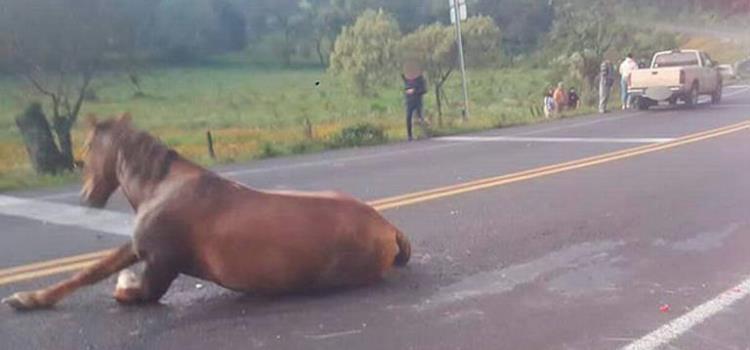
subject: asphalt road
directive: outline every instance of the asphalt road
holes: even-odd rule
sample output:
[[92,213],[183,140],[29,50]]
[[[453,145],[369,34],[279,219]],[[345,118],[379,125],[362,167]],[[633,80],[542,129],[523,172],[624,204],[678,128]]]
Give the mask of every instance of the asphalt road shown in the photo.
[[[676,349],[750,349],[750,282],[744,283],[750,274],[750,215],[750,86],[727,89],[722,105],[589,116],[449,138],[262,161],[219,169],[223,174],[251,186],[269,189],[337,189],[369,201],[438,188],[436,196],[417,195],[418,200],[383,209],[384,214],[410,237],[415,250],[409,267],[394,271],[381,285],[314,296],[293,296],[271,299],[231,292],[202,281],[180,276],[158,306],[120,307],[110,297],[115,278],[75,294],[53,309],[22,314],[0,306],[0,349],[563,349],[616,349],[631,345],[633,349],[671,348]],[[59,211],[77,205],[76,186],[58,189],[0,195],[0,296],[53,283],[68,274],[55,274],[4,282],[28,272],[8,272],[8,268],[111,248],[129,237],[87,224],[89,213],[61,219]],[[122,198],[115,197],[108,209],[117,217],[131,214]],[[7,198],[27,198],[28,211],[20,214]],[[448,186],[501,176],[480,186]],[[29,269],[33,272],[71,265],[67,262]],[[567,164],[515,175],[524,171],[563,163]],[[738,124],[721,132],[698,133]]]

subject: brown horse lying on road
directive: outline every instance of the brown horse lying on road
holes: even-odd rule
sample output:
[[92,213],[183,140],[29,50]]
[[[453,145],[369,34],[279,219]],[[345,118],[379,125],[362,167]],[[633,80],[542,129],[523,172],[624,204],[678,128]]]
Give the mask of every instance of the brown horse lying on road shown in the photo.
[[[32,309],[50,307],[82,286],[90,285],[121,271],[114,294],[116,301],[127,304],[158,301],[180,273],[211,281],[233,290],[266,294],[277,294],[366,285],[378,281],[393,265],[402,266],[409,261],[411,245],[404,235],[371,207],[350,197],[336,193],[268,192],[258,191],[228,180],[183,158],[148,134],[132,127],[128,115],[119,118],[98,122],[91,117],[84,171],[83,200],[92,207],[103,207],[119,186],[136,213],[135,230],[132,241],[120,247],[97,263],[60,283],[37,291],[16,293],[2,301],[17,309]],[[140,279],[126,268],[140,261],[146,264]]]

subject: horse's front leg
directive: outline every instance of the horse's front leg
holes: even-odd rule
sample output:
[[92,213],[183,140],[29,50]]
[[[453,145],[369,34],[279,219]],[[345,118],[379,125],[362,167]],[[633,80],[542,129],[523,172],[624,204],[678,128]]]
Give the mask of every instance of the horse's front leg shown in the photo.
[[16,309],[27,310],[51,307],[66,296],[72,293],[83,286],[90,285],[102,280],[115,273],[137,262],[138,258],[133,251],[131,243],[127,243],[114,251],[95,264],[87,268],[68,279],[49,287],[34,291],[16,293],[7,298],[1,299],[3,303],[7,304]]

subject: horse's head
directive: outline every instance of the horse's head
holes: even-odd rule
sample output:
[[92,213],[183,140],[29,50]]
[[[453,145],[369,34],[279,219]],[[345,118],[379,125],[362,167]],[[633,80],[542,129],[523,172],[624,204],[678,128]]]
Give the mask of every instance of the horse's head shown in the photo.
[[98,121],[92,116],[88,117],[89,131],[84,148],[84,164],[83,177],[84,183],[81,193],[81,198],[84,203],[92,207],[101,208],[106,204],[110,196],[120,185],[117,175],[117,161],[119,149],[119,144],[123,131],[130,129],[130,117],[127,113],[117,118],[102,121]]

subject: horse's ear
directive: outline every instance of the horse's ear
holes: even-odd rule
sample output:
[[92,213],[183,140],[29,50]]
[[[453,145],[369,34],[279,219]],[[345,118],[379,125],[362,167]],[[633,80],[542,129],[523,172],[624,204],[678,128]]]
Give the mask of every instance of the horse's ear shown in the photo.
[[124,112],[126,113],[122,113],[118,118],[118,122],[129,124],[132,122],[132,117],[130,113],[128,112]]
[[85,122],[88,127],[93,128],[97,125],[98,121],[96,115],[92,113],[90,113],[85,116]]

